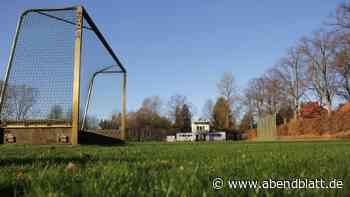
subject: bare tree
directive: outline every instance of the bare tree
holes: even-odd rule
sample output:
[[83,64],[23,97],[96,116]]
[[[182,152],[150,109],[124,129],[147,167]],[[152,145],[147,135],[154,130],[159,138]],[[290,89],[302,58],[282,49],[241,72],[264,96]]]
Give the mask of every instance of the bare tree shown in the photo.
[[244,103],[248,109],[247,111],[251,111],[255,113],[257,116],[261,116],[263,114],[264,110],[263,106],[264,106],[265,84],[263,79],[261,78],[256,78],[249,81],[248,85],[245,90],[245,101]]
[[210,121],[211,123],[212,121],[212,117],[213,113],[214,103],[211,99],[208,99],[205,103],[202,110],[202,117],[205,119]]
[[150,112],[151,113],[155,113],[160,114],[162,109],[162,102],[159,96],[150,96],[152,97],[148,97],[143,100],[142,106],[141,108]]
[[186,104],[187,104],[187,98],[185,96],[178,94],[171,96],[169,101],[168,104],[168,111],[169,119],[173,122],[175,123],[176,119],[176,118],[180,116],[180,112],[183,105]]
[[[4,99],[1,111],[1,118],[3,119],[7,119],[4,117],[13,117],[14,115],[14,105],[12,105],[10,101],[12,101],[8,98],[6,99]],[[0,88],[1,86],[0,91],[3,87],[4,89],[4,83],[1,79],[0,84]],[[9,93],[9,88],[7,88],[7,92],[6,94],[9,98],[11,95]]]
[[217,85],[218,90],[220,95],[224,97],[230,104],[232,106],[235,99],[238,99],[236,83],[235,82],[234,76],[229,72],[225,72],[220,80]]
[[305,56],[307,60],[308,66],[308,78],[311,83],[311,86],[318,96],[320,100],[320,103],[325,105],[328,112],[331,112],[333,99],[336,92],[336,76],[333,68],[332,67],[332,62],[334,58],[335,53],[335,49],[334,42],[332,42],[332,34],[322,30],[317,32],[316,32],[313,38],[302,38],[302,51]]
[[[129,128],[140,129],[140,130],[145,129],[165,128],[169,128],[170,122],[167,118],[161,115],[160,111],[162,103],[159,97],[157,96],[151,96],[153,97],[149,97],[145,98],[140,109],[136,112],[134,113],[132,112],[128,114],[128,120]],[[113,118],[119,122],[119,117],[118,117]]]
[[266,72],[264,77],[262,78],[264,86],[263,88],[265,88],[263,96],[264,100],[264,105],[263,105],[265,113],[271,114],[275,114],[276,113],[285,105],[289,102],[287,92],[284,86],[283,87],[283,83],[279,78],[279,77],[275,75],[275,73],[273,69],[271,69]]
[[305,73],[305,63],[301,49],[298,47],[293,47],[288,50],[286,56],[282,58],[276,66],[272,70],[274,77],[278,79],[282,83],[282,87],[284,88],[287,95],[292,101],[292,106],[294,114],[294,118],[298,118],[298,113],[300,109],[300,105],[301,99],[304,95],[307,90],[307,86]]
[[226,120],[235,123],[239,113],[240,108],[239,107],[239,99],[238,92],[234,77],[232,73],[228,72],[224,72],[220,80],[217,84],[218,92],[219,90],[219,95],[223,97],[228,103],[229,110],[231,111],[230,118],[228,115],[226,118],[231,120]]
[[337,75],[337,81],[339,89],[337,92],[337,95],[346,100],[350,99],[350,33],[338,32],[336,32],[336,37],[335,35],[334,40],[336,47],[336,52],[334,62],[334,68]]
[[16,86],[8,86],[7,89],[6,93],[7,95],[5,103],[6,103],[6,106],[10,106],[8,107],[14,110],[14,111],[13,115],[16,120],[23,120],[27,119],[31,112],[32,114],[33,112],[33,107],[36,102],[36,100],[38,96],[38,91],[35,89],[26,85],[20,85]]
[[350,3],[348,2],[346,3],[342,3],[337,7],[336,12],[336,17],[335,15],[336,20],[336,24],[339,28],[346,29],[350,30]]
[[99,120],[94,116],[87,117],[86,126],[86,128],[95,128],[99,126],[102,129],[115,129],[113,130],[119,129],[121,125],[122,117],[121,113],[117,111],[115,111],[111,113],[110,117],[106,119],[106,118]]
[[346,100],[350,99],[350,2],[345,2],[338,5],[335,14],[332,18],[333,22],[329,23],[331,28],[335,26],[335,28],[332,28],[334,36],[333,41],[336,46],[336,56],[334,60],[334,68],[337,75],[337,83],[339,90],[337,91],[337,95]]
[[245,90],[245,100],[244,104],[246,108],[246,112],[249,113],[255,114],[255,116],[261,117],[267,114],[274,114],[279,112],[284,106],[289,105],[289,101],[286,92],[285,88],[282,81],[278,77],[275,73],[273,69],[272,69],[267,72],[262,77],[254,79],[250,81],[248,86]]

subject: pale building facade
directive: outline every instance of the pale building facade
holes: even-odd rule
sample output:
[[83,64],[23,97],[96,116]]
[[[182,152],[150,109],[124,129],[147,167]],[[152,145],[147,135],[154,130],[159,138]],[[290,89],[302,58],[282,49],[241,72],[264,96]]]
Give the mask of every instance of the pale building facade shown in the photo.
[[191,129],[192,133],[199,134],[205,134],[209,132],[210,130],[210,122],[206,120],[199,120],[197,121],[193,121],[191,127]]

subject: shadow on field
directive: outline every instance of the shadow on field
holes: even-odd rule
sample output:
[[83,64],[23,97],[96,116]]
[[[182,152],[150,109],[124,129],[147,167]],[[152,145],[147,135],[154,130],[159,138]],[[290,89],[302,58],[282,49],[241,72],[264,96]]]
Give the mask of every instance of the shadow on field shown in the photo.
[[117,138],[112,137],[95,133],[91,132],[81,132],[79,135],[79,144],[84,145],[93,145],[112,146],[116,146],[125,145],[125,143],[124,141]]
[[0,130],[0,144],[3,144],[4,142],[4,132],[2,128]]
[[[115,162],[120,163],[124,162],[129,163],[134,163],[136,160],[136,158],[120,157],[112,157],[114,156],[106,157],[100,157],[97,155],[92,155],[85,153],[82,154],[78,156],[58,156],[48,155],[44,157],[43,156],[39,157],[35,157],[21,158],[15,157],[3,159],[0,160],[0,167],[13,166],[35,165],[44,165],[42,166],[50,165],[57,166],[61,165],[66,166],[69,162],[73,162],[73,163],[78,165],[79,166],[84,167],[84,165],[90,162]],[[0,195],[1,197],[1,192]]]
[[11,197],[15,196],[15,186],[9,185],[4,186],[0,187],[0,196],[5,197]]

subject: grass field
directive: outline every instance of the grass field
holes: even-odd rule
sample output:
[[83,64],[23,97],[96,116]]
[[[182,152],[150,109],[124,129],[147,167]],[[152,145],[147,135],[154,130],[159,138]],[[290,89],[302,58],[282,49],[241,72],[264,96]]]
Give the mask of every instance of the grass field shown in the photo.
[[[252,196],[348,196],[350,187],[350,141],[329,141],[327,142],[241,142],[178,144],[169,144],[156,142],[138,143],[129,143],[123,146],[104,146],[40,146],[18,145],[0,145],[0,196],[83,196],[235,196],[239,195]],[[226,184],[222,190],[213,190],[211,181],[216,177],[220,177],[224,180],[232,179],[253,180],[283,179],[304,178],[320,178],[331,180],[335,178],[344,181],[343,189],[240,189],[230,189]],[[69,161],[74,164],[68,165]]]

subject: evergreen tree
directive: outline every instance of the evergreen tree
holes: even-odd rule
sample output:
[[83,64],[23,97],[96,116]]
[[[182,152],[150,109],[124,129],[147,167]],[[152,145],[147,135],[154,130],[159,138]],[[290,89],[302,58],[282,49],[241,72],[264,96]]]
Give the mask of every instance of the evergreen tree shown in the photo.
[[188,105],[184,104],[182,107],[181,114],[183,125],[181,130],[184,132],[191,132],[191,120],[192,116],[190,111]]
[[61,106],[59,105],[54,105],[51,109],[49,114],[48,117],[49,119],[53,119],[57,120],[58,119],[62,119],[63,117],[63,110]]
[[175,128],[179,128],[181,129],[185,126],[183,126],[184,124],[182,116],[182,106],[178,105],[177,107],[176,105],[175,114],[175,121],[174,126]]

